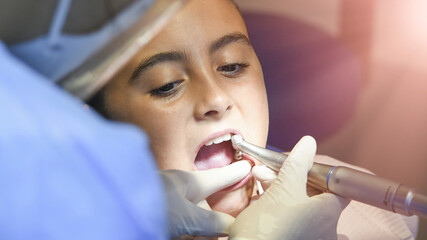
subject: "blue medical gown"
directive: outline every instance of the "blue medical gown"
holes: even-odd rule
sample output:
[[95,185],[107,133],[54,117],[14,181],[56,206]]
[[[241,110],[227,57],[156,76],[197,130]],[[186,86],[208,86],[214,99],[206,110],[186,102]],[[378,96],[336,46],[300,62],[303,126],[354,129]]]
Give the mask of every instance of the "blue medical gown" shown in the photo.
[[166,205],[159,176],[156,171],[156,167],[148,147],[148,141],[144,134],[133,126],[107,121],[88,109],[83,108],[83,103],[69,95],[64,91],[11,56],[0,40],[0,239],[126,239],[167,239]]

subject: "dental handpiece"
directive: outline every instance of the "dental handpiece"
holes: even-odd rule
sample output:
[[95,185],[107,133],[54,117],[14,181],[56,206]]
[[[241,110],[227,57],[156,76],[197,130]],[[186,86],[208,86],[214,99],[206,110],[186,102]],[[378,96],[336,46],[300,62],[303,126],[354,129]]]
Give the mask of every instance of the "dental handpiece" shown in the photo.
[[[416,192],[404,185],[367,173],[342,166],[334,166],[318,163],[314,163],[308,174],[308,184],[317,189],[326,192],[330,192],[340,196],[393,212],[408,216],[415,215],[422,217],[427,218],[427,196]],[[253,157],[273,170],[278,172],[288,155],[263,148],[244,141],[240,135],[234,135],[231,140],[234,148],[243,152]]]

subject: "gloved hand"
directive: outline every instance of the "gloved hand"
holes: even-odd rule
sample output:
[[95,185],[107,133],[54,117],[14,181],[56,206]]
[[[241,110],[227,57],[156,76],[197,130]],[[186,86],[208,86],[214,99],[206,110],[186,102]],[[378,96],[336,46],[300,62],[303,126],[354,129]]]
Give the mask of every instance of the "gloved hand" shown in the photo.
[[251,172],[252,165],[247,161],[239,161],[222,168],[218,168],[201,171],[188,172],[179,170],[169,170],[161,171],[168,202],[169,227],[171,236],[173,238],[185,235],[218,237],[227,235],[231,226],[235,218],[227,214],[208,210],[201,208],[208,206],[205,200],[208,196],[222,189],[240,181]]
[[[255,178],[258,182],[259,181],[264,191],[269,187],[276,178],[278,173],[273,170],[265,165],[257,165],[252,168],[252,174]],[[321,193],[323,192],[309,185],[305,185],[307,186],[307,195],[310,197]],[[256,196],[252,198],[255,200],[259,198],[259,196]]]
[[340,215],[342,211],[347,205],[349,201],[333,194],[325,193],[309,198],[306,192],[307,174],[313,163],[314,156],[316,151],[316,145],[315,140],[311,137],[306,136],[302,138],[294,148],[280,170],[276,178],[271,185],[259,199],[254,202],[237,217],[230,231],[230,239],[303,239],[307,240],[312,239],[337,239],[336,227]]

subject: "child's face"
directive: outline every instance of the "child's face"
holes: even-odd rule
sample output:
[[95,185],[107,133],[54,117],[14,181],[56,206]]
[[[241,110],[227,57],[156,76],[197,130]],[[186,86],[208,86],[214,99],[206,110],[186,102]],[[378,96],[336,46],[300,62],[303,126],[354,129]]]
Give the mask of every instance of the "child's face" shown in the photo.
[[[261,67],[256,55],[249,42],[245,24],[238,11],[229,0],[201,1],[197,0],[191,2],[175,16],[170,22],[141,52],[135,61],[127,66],[118,77],[106,86],[105,94],[108,111],[113,119],[131,122],[141,126],[150,137],[152,150],[160,169],[181,169],[191,171],[225,166],[232,162],[234,152],[229,141],[205,146],[209,141],[227,134],[241,134],[247,141],[265,147],[268,128],[268,111],[266,94]],[[236,186],[226,191],[220,191],[207,199],[212,209],[236,215],[247,206],[253,187],[253,179],[242,186]]]

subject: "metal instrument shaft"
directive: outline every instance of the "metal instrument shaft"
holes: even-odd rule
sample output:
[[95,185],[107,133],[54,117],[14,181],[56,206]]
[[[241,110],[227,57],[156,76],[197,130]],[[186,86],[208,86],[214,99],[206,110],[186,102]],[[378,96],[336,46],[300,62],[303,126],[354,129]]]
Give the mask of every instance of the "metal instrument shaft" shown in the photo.
[[[358,201],[369,205],[374,206],[393,212],[399,213],[407,216],[416,215],[427,218],[427,196],[416,192],[410,188],[402,184],[385,179],[380,177],[343,166],[334,166],[318,163],[314,163],[308,174],[308,184],[320,190],[330,192],[346,198]],[[232,143],[234,148],[250,155],[275,171],[278,172],[288,155],[263,148],[244,141],[242,137],[235,134],[232,138]]]

